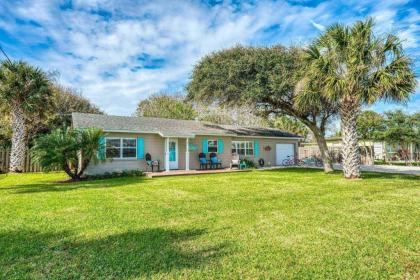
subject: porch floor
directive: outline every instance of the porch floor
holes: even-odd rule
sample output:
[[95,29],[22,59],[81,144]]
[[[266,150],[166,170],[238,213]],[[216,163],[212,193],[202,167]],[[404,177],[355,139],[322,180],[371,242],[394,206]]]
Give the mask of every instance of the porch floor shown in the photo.
[[166,171],[154,172],[146,172],[146,176],[150,178],[157,177],[171,176],[190,175],[211,174],[216,173],[220,173],[241,172],[248,172],[251,170],[244,170],[236,169],[224,168],[222,169],[218,169],[198,170],[171,170],[167,172]]

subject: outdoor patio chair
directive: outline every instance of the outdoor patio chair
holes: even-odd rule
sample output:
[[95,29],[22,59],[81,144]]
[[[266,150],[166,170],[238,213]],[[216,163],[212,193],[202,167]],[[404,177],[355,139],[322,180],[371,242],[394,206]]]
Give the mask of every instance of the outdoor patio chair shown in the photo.
[[238,154],[234,154],[233,153],[232,158],[230,165],[230,169],[232,169],[233,166],[235,166],[239,168],[240,168],[240,159]]
[[200,169],[202,170],[203,169],[207,169],[209,164],[208,160],[206,158],[206,154],[204,153],[200,153],[199,156]]
[[217,158],[217,154],[215,153],[211,153],[210,156],[210,162],[211,168],[222,168],[222,164],[221,160]]
[[152,173],[154,171],[154,167],[157,167],[157,171],[161,170],[160,169],[160,164],[159,160],[152,160],[152,158],[150,154],[148,153],[146,153],[145,158],[147,164],[146,169],[147,172],[147,168],[151,169]]

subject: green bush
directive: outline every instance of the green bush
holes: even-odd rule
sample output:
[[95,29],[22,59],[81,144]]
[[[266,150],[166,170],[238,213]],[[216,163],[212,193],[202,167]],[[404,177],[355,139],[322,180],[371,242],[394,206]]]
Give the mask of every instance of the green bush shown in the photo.
[[122,177],[137,177],[144,176],[145,174],[143,171],[139,170],[123,170],[125,171],[113,172],[106,172],[102,174],[94,175],[87,175],[83,177],[90,180],[105,179]]
[[79,129],[65,128],[53,130],[50,134],[43,135],[35,139],[34,145],[31,150],[32,159],[41,166],[44,171],[50,171],[56,168],[62,168],[72,180],[77,180],[81,179],[85,170],[91,162],[97,163],[102,160],[97,158],[97,154],[101,149],[100,139],[104,136],[103,130],[96,128]]
[[244,161],[248,169],[249,168],[256,168],[256,163],[254,161],[247,159],[242,159],[243,163]]

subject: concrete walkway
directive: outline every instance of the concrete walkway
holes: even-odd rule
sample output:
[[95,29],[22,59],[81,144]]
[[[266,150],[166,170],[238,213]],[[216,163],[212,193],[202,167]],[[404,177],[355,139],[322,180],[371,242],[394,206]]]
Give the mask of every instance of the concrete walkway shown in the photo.
[[[361,168],[362,171],[374,172],[391,173],[403,174],[416,175],[420,175],[420,167],[414,166],[406,166],[386,165],[362,165]],[[337,169],[341,170],[342,169],[341,165],[336,165],[335,163],[334,168]]]

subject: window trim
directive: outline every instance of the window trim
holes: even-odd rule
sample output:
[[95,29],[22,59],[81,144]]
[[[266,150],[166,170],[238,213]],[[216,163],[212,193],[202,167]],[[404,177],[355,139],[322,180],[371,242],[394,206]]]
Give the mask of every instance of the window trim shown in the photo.
[[[236,154],[240,155],[238,152],[239,148],[240,150],[239,145],[239,144],[243,143],[245,144],[243,150],[244,148],[244,152],[243,156],[254,156],[255,154],[255,152],[254,141],[244,140],[232,140],[231,142],[231,146],[234,146],[235,146],[234,149],[236,152]],[[248,154],[247,150],[252,150],[252,154]],[[249,147],[249,143],[252,143],[252,148]],[[234,147],[231,147],[231,153],[233,149],[233,148]]]
[[[117,139],[120,140],[119,153],[119,157],[110,157],[109,159],[129,160],[136,159],[137,159],[137,138],[135,137],[105,137],[105,157],[107,160],[107,143],[108,139],[113,140]],[[135,149],[135,156],[133,157],[123,157],[123,148],[124,150],[123,144],[123,140],[134,140],[135,142],[135,147],[125,147],[125,149]]]
[[[207,139],[207,149],[208,153],[216,153],[218,154],[219,152],[219,144],[217,139]],[[217,143],[216,144],[216,151],[214,152],[215,151],[210,152],[209,148],[210,148],[209,142],[211,142],[209,141]],[[214,147],[213,145],[212,147]]]

